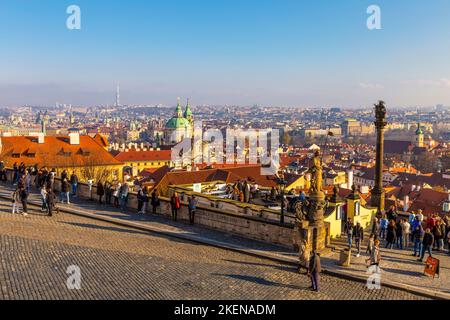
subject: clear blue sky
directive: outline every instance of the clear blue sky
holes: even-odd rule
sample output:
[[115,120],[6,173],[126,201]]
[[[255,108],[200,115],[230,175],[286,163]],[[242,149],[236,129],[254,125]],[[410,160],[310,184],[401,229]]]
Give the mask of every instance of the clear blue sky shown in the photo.
[[[440,103],[450,105],[450,0],[371,0],[188,0],[71,0],[1,0],[0,5],[0,106],[27,104],[53,104],[57,101],[75,104],[100,104],[113,103],[116,83],[121,83],[123,103],[152,103],[174,104],[177,96],[191,98],[194,104],[236,104],[342,106],[356,107],[368,106],[381,97],[391,105],[434,105]],[[66,8],[72,4],[80,5],[82,14],[82,30],[72,32],[66,28]],[[371,3],[381,6],[382,30],[369,31],[366,26],[367,8]]]

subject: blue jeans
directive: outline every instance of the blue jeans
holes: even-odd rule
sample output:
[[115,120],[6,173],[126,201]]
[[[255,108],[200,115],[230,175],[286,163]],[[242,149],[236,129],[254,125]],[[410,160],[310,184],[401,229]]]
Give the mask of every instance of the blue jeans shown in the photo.
[[422,250],[422,243],[420,239],[414,239],[414,255],[417,256],[415,255],[420,255]]
[[425,251],[428,251],[429,256],[432,257],[432,247],[430,246],[424,246],[426,247],[422,247],[422,251],[421,255],[420,260],[424,260],[423,259],[425,255]]
[[403,249],[403,236],[401,235],[402,236],[397,236],[397,248]]
[[77,184],[72,184],[72,196],[76,196],[77,194]]
[[121,196],[121,208],[124,212],[126,209],[128,196]]
[[42,207],[42,210],[46,210],[47,208],[47,203],[45,198],[41,196],[42,205],[41,209]]
[[351,234],[347,234],[347,238],[349,247],[350,249],[352,248],[353,238]]
[[60,201],[63,202],[64,200],[65,199],[68,204],[70,200],[69,198],[69,194],[71,193],[67,192],[61,192],[60,195]]
[[386,230],[387,230],[386,228],[382,228],[380,232],[380,237],[381,239],[385,239],[386,235]]

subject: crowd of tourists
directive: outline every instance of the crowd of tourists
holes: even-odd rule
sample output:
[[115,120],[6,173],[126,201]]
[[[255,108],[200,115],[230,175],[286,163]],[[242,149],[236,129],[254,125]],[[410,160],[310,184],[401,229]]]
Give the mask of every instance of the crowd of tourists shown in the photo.
[[[436,214],[425,217],[420,209],[415,213],[411,212],[408,217],[399,215],[395,206],[391,206],[387,212],[379,219],[375,217],[371,226],[370,235],[368,242],[368,254],[373,248],[375,241],[381,242],[384,241],[384,247],[388,249],[411,250],[413,256],[418,258],[418,261],[423,262],[425,255],[433,257],[433,251],[445,252],[447,247],[447,252],[450,256],[450,213],[443,216]],[[350,218],[345,224],[344,231],[347,236],[348,244],[350,248],[356,245],[357,257],[361,255],[361,245],[364,238],[364,231],[359,222],[355,226]]]
[[[41,201],[41,211],[47,213],[50,217],[55,212],[59,212],[57,205],[59,203],[71,204],[71,199],[77,197],[79,180],[75,171],[70,174],[66,169],[61,172],[59,193],[55,195],[55,179],[57,174],[54,168],[50,169],[45,166],[39,169],[37,165],[35,166],[27,167],[22,163],[18,164],[14,162],[12,172],[12,180],[11,182],[15,189],[12,195],[13,213],[22,213],[25,217],[28,213],[28,199],[33,186],[39,193]],[[137,192],[138,208],[138,214],[146,214],[152,205],[152,213],[156,213],[157,209],[160,205],[160,201],[156,190],[150,193],[148,187],[143,186],[136,180],[132,183],[126,182],[122,183],[117,181],[113,182],[106,180],[97,182],[95,193],[98,199],[98,204],[110,204],[126,212],[129,194],[132,190]],[[4,182],[8,181],[5,167],[3,162],[0,162],[0,181]],[[88,183],[91,200],[94,197],[93,190],[94,185],[92,179]]]

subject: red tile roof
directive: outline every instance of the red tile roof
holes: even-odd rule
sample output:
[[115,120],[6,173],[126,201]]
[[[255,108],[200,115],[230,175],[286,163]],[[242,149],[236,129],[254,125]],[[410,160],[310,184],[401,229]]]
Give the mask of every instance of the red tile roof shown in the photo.
[[240,180],[247,180],[252,183],[256,183],[262,187],[268,187],[277,186],[277,181],[275,176],[269,176],[261,175],[261,166],[257,165],[258,166],[249,166],[232,168],[216,169],[211,169],[196,171],[178,171],[168,172],[158,185],[158,189],[164,189],[171,185],[187,185],[195,183],[201,183],[218,181],[222,181],[228,183],[234,183]]
[[[100,145],[98,141],[89,136],[80,136],[80,141],[79,145],[70,145],[70,140],[68,136],[46,136],[43,144],[38,144],[38,137],[16,136],[13,137],[1,137],[2,147],[0,158],[4,161],[6,166],[12,166],[14,162],[20,163],[21,162],[28,166],[37,165],[57,168],[62,167],[74,167],[83,166],[87,164],[96,166],[101,165],[118,165],[123,164],[117,160]],[[18,156],[13,158],[13,154]]]

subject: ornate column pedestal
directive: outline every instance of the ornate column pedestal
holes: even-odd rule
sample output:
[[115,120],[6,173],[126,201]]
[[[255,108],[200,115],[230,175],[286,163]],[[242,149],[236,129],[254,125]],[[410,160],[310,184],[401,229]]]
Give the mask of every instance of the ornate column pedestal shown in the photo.
[[313,251],[323,254],[327,254],[330,250],[327,246],[329,242],[329,237],[326,226],[324,223],[324,209],[326,205],[325,195],[322,191],[311,193],[308,201],[303,205],[301,209],[303,216],[298,219],[294,228],[293,241],[296,248],[298,247],[300,264],[305,267],[308,265],[310,253]]

